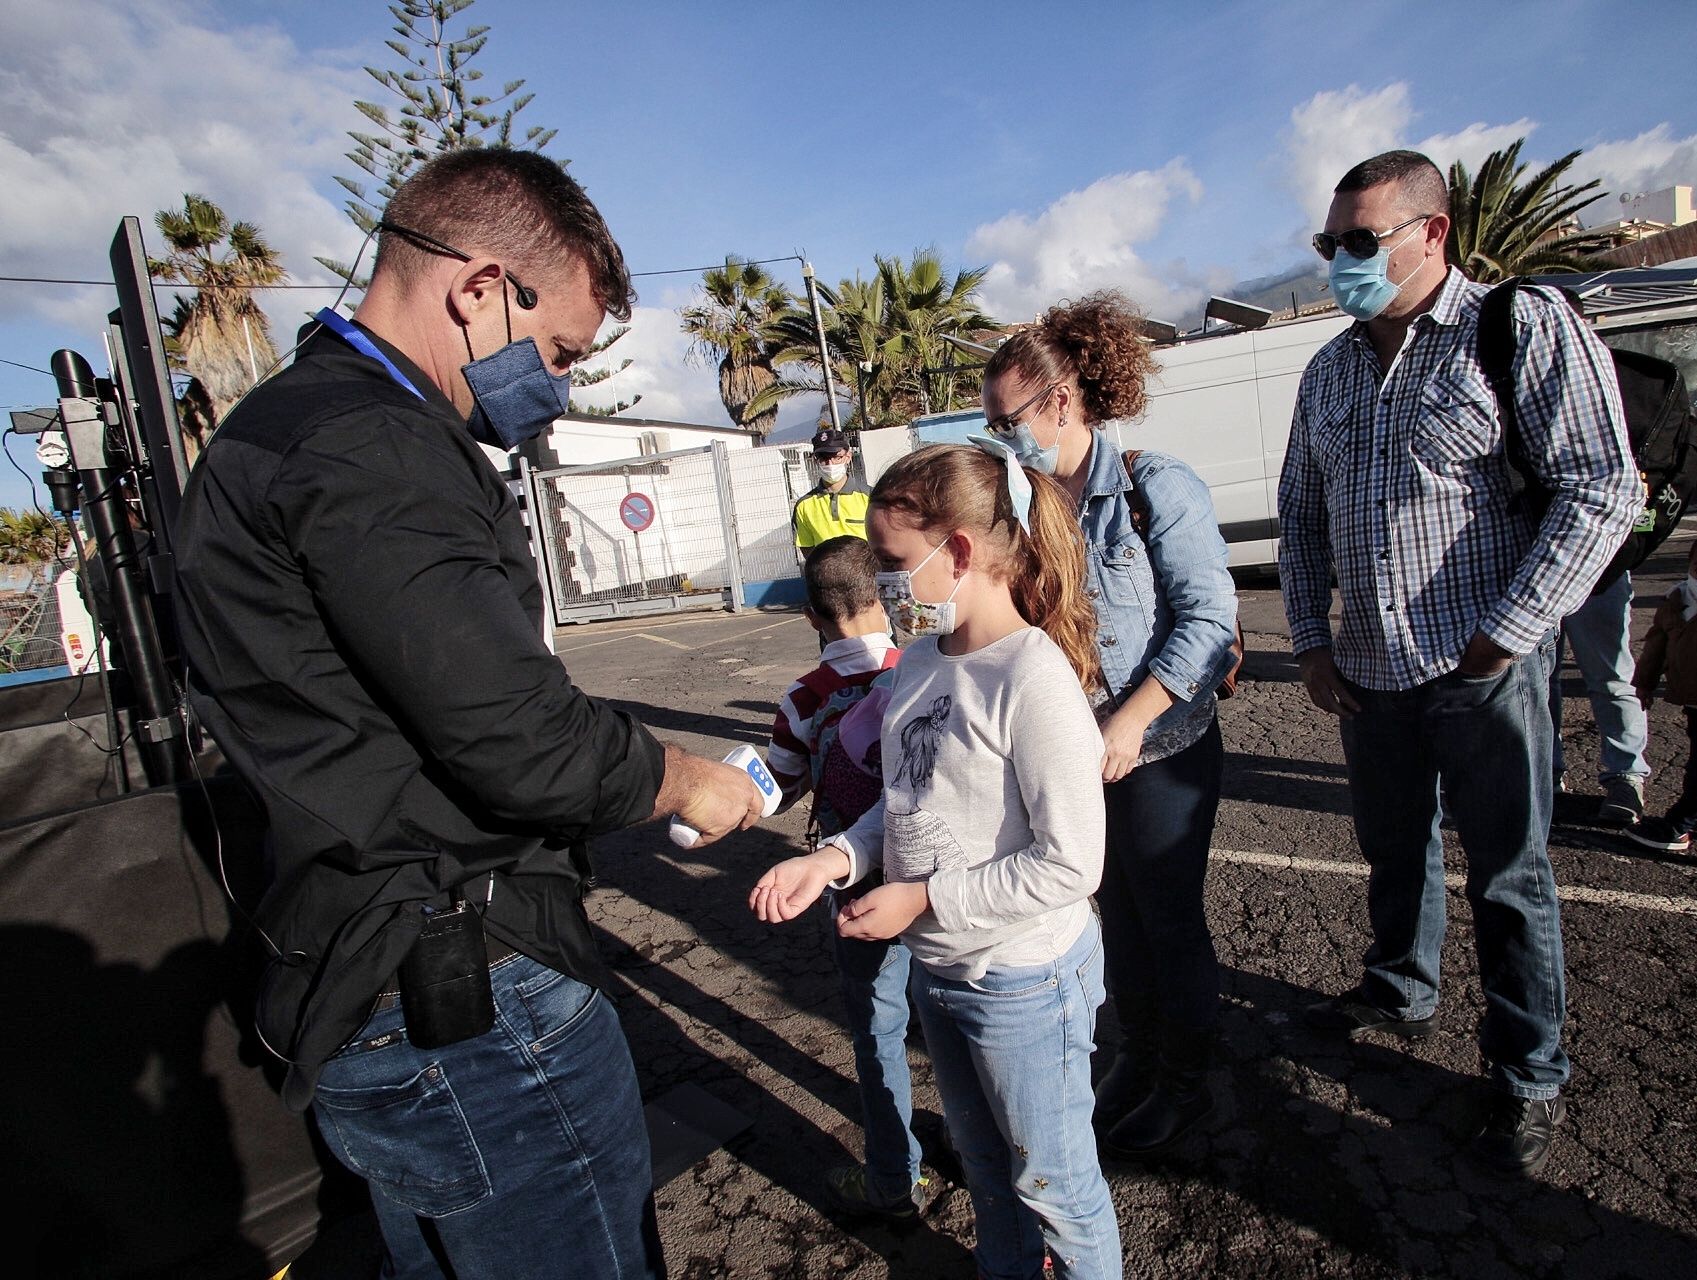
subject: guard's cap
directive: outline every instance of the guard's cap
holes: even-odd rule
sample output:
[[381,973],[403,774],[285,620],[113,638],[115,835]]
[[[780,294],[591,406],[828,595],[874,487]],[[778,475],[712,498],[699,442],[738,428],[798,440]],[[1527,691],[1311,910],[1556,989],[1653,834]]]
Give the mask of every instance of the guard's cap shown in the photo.
[[812,450],[815,455],[829,456],[849,448],[847,437],[843,431],[833,428],[823,428],[812,437]]

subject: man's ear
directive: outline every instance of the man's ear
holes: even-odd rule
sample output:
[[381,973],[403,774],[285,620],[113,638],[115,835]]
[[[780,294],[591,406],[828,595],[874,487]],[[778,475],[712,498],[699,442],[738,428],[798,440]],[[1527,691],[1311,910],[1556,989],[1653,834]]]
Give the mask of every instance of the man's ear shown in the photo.
[[821,618],[810,605],[806,605],[803,610],[804,616],[812,628],[816,631],[823,631],[823,624]]
[[474,316],[493,303],[498,303],[505,288],[505,272],[500,263],[493,258],[476,258],[458,267],[450,284],[449,306],[456,319],[463,325],[469,325]]
[[1446,214],[1436,214],[1429,217],[1425,224],[1425,239],[1428,252],[1427,256],[1435,256],[1443,258],[1446,252],[1446,243],[1451,220]]

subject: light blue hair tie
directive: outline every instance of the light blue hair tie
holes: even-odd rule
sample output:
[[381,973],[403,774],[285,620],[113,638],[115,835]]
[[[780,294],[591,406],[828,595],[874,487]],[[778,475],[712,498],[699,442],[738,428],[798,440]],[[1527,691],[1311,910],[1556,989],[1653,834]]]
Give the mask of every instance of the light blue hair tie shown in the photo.
[[1029,515],[1033,494],[1031,483],[1014,450],[1003,442],[990,437],[974,435],[967,438],[969,442],[981,450],[1002,461],[1005,467],[1007,492],[1016,517],[1027,535],[1031,534]]

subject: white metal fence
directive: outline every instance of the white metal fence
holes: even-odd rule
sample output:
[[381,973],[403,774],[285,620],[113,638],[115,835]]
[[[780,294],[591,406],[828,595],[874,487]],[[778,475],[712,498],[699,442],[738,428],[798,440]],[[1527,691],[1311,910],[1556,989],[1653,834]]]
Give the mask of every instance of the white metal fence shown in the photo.
[[731,608],[800,598],[800,562],[789,518],[794,501],[811,484],[799,449],[762,448],[732,451],[718,441],[704,447],[525,473],[534,536],[557,624],[698,608]]

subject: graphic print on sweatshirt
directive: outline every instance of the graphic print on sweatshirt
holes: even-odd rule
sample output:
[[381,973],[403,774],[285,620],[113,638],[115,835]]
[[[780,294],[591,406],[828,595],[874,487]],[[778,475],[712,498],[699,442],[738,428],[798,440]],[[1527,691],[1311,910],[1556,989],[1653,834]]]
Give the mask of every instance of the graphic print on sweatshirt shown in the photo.
[[900,756],[889,799],[894,801],[905,788],[912,807],[904,812],[887,803],[885,818],[884,863],[886,874],[895,881],[923,881],[939,870],[968,866],[967,855],[943,820],[920,808],[920,795],[932,785],[954,700],[946,693],[933,699],[928,710],[910,719],[899,731]]

